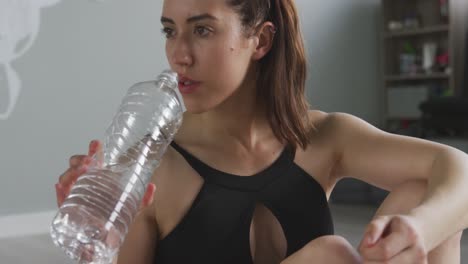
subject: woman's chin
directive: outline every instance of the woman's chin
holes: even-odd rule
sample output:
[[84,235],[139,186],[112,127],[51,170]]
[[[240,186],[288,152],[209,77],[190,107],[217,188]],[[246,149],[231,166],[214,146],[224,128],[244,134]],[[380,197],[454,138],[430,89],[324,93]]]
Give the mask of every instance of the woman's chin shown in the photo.
[[212,111],[220,106],[221,105],[217,103],[212,101],[206,100],[184,100],[186,111],[187,113],[192,114],[200,114]]
[[206,109],[206,107],[199,106],[187,105],[186,106],[186,113],[191,114],[201,114],[208,111],[208,109]]

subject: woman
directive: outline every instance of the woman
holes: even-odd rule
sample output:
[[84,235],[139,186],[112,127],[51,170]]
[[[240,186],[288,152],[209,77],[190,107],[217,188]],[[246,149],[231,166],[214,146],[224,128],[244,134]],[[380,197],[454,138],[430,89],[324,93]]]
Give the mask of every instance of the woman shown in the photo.
[[[306,71],[305,53],[294,0],[165,0],[161,20],[166,38],[166,54],[171,68],[179,74],[179,86],[187,109],[182,126],[154,176],[143,201],[143,208],[133,223],[118,256],[118,263],[280,263],[287,264],[322,263],[459,263],[459,247],[461,232],[467,225],[468,156],[459,151],[441,144],[384,133],[352,115],[336,113],[332,114],[309,110],[304,94]],[[346,240],[334,235],[327,203],[334,186],[342,177],[352,177],[392,191],[369,226],[357,251]],[[70,168],[60,178],[56,188],[59,206],[78,176],[84,172],[92,156],[100,147],[99,142],[93,141],[88,154],[71,157]],[[439,221],[439,215],[444,215],[444,221]]]

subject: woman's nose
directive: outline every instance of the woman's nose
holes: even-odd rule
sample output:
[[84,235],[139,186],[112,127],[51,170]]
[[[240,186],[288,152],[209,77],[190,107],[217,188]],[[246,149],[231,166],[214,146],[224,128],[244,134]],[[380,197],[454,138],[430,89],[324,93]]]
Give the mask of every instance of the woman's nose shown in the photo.
[[176,67],[185,68],[191,66],[193,63],[193,54],[192,56],[190,47],[187,42],[181,39],[177,40],[174,44],[171,56],[172,56],[172,60]]

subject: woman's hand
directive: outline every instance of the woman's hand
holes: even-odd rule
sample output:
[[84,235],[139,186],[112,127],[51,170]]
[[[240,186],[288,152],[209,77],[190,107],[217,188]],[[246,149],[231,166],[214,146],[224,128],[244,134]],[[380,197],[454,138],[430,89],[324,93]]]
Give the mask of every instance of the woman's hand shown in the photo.
[[[97,156],[99,157],[102,150],[102,146],[100,142],[96,140],[92,140],[89,145],[88,155],[76,155],[72,156],[69,160],[69,168],[60,176],[57,184],[55,185],[57,201],[57,205],[60,207],[68,195],[69,195],[70,191],[77,179],[87,171],[88,167],[93,161],[93,155],[98,154]],[[149,183],[146,192],[142,200],[141,207],[145,207],[152,203],[155,189],[155,185],[153,183]]]
[[413,217],[404,215],[391,215],[387,216],[380,216],[371,221],[367,228],[363,239],[360,244],[358,249],[362,257],[364,264],[381,264],[385,263],[394,264],[427,264],[427,251],[425,247],[420,225]]

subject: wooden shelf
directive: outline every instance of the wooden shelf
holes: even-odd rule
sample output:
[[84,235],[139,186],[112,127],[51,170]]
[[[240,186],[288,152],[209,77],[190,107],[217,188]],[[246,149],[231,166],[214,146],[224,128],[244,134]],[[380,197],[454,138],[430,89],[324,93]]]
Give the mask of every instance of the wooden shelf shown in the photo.
[[418,121],[421,119],[417,117],[398,117],[390,116],[392,117],[387,117],[386,120],[389,121],[393,122],[396,121]]
[[384,34],[384,38],[388,39],[401,37],[422,35],[440,33],[448,33],[449,31],[449,25],[438,25],[434,26],[427,27],[411,30],[404,30],[392,32],[388,32]]
[[452,76],[450,74],[442,73],[435,73],[431,74],[424,74],[404,75],[388,75],[384,77],[385,81],[389,82],[402,81],[414,81],[427,80],[448,79]]

